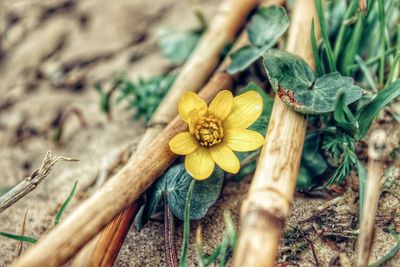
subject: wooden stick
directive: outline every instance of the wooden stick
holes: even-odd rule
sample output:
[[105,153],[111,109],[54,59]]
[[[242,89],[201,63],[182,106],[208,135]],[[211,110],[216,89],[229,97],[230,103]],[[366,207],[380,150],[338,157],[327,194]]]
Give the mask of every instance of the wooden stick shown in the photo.
[[386,133],[382,130],[375,130],[371,135],[369,142],[368,155],[369,159],[365,201],[363,213],[364,215],[360,224],[360,232],[357,245],[357,267],[361,267],[368,266],[368,264],[372,248],[372,244],[374,235],[374,228],[375,218],[378,206],[381,184],[381,180],[383,176],[383,162],[386,152]]
[[79,160],[60,156],[52,157],[51,151],[47,151],[44,159],[39,169],[37,169],[34,173],[27,177],[26,177],[19,183],[2,196],[0,198],[0,213],[2,212],[12,205],[20,199],[32,191],[48,176],[52,169],[55,164],[60,161],[77,161]]
[[[233,266],[239,267],[244,266],[258,267],[263,266],[274,266],[282,231],[282,227],[288,215],[294,192],[301,156],[307,124],[305,117],[293,111],[276,96],[266,138],[266,143],[262,150],[248,196],[242,204],[241,217],[241,230],[237,248],[235,252]],[[310,65],[314,66],[313,54],[310,39],[312,18],[317,22],[317,16],[313,0],[298,0],[293,13],[288,40],[287,50],[304,58]]]
[[[141,151],[147,147],[162,131],[165,127],[177,114],[177,107],[180,96],[186,91],[198,91],[204,84],[219,62],[221,52],[228,42],[232,40],[250,12],[257,4],[257,0],[230,0],[224,2],[219,8],[213,19],[207,31],[203,36],[191,56],[183,67],[171,88],[151,118],[149,125],[140,142],[137,150]],[[120,246],[110,249],[109,244],[103,243],[107,248],[107,250],[101,247],[92,245],[97,242],[93,240],[88,247],[78,254],[86,256],[78,256],[72,263],[72,267],[81,267],[98,266],[103,267],[112,265],[112,263],[103,260],[103,257],[108,258],[116,258],[116,256],[102,254],[103,252],[117,254],[123,242],[112,243]],[[111,235],[118,234],[123,241],[130,227],[131,219],[137,214],[131,213],[128,209],[116,217],[107,228],[116,229],[112,231],[106,230],[102,231],[100,239],[105,240],[115,238]],[[224,69],[228,66],[230,62],[228,58],[222,65],[220,70]],[[135,202],[131,205],[136,206]]]

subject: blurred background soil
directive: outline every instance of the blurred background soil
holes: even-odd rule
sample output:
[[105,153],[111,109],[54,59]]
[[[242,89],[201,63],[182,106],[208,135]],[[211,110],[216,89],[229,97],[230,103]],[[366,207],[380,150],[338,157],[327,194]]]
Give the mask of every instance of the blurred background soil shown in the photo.
[[[157,32],[161,26],[184,30],[198,26],[189,1],[165,0],[87,0],[83,1],[63,0],[54,1],[4,0],[0,2],[0,189],[8,189],[39,167],[47,150],[57,154],[80,159],[78,163],[59,163],[45,181],[34,191],[0,215],[0,231],[20,234],[24,215],[28,211],[25,234],[39,238],[51,230],[54,216],[69,192],[74,182],[79,179],[77,194],[63,216],[66,216],[81,202],[91,195],[105,172],[115,172],[123,156],[133,150],[145,128],[144,122],[132,120],[132,115],[119,107],[114,107],[111,121],[99,110],[100,96],[94,89],[95,84],[101,82],[106,85],[118,73],[124,72],[131,80],[161,74],[170,67],[168,61],[162,57],[157,46]],[[355,235],[327,237],[320,233],[327,227],[346,227],[350,230],[356,227],[357,194],[350,189],[343,197],[342,204],[324,209],[322,213],[316,211],[327,199],[296,196],[290,220],[287,226],[280,261],[285,262],[297,262],[302,266],[315,266],[318,262],[322,266],[338,266],[334,261],[337,254],[354,261]],[[139,233],[132,227],[121,251],[115,266],[165,266],[162,222],[152,221]],[[210,252],[221,240],[224,227],[223,210],[230,210],[237,224],[241,201],[246,193],[252,177],[248,177],[240,183],[228,183],[216,205],[212,207],[206,217],[200,221],[192,223],[192,250],[195,230],[201,224],[206,252]],[[386,212],[400,207],[398,199],[389,194],[384,194],[380,207],[381,224],[377,230],[371,263],[386,253],[396,242],[393,237],[383,231],[387,228]],[[19,242],[0,237],[0,266],[7,266],[17,257]],[[82,126],[77,116],[69,116],[65,123],[59,145],[55,145],[53,141],[58,119],[71,110],[78,113],[86,125]],[[211,18],[220,0],[201,0],[199,5],[207,18]],[[385,126],[393,143],[399,142],[398,124],[389,124]],[[386,265],[400,267],[400,255]],[[181,238],[182,224],[178,222],[177,232],[178,245]],[[190,267],[196,265],[193,251],[191,251]],[[325,218],[324,223],[314,221],[319,218]],[[31,244],[24,244],[23,249],[27,249]],[[397,176],[399,169],[393,170]],[[311,252],[313,246],[316,256]],[[301,231],[307,232],[306,237]]]

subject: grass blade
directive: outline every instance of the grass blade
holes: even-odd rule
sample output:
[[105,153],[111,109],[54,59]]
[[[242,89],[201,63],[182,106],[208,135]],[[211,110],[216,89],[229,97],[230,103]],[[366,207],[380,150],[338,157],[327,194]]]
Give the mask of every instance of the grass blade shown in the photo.
[[341,70],[343,70],[344,74],[349,76],[352,74],[350,69],[349,66],[354,63],[354,60],[359,51],[361,38],[363,33],[364,23],[363,17],[361,12],[359,12],[356,23],[349,42],[348,43],[343,51],[347,51],[343,54],[344,57],[342,62],[341,63]]
[[355,1],[351,1],[351,4],[346,11],[343,21],[339,30],[338,36],[337,36],[335,44],[335,45],[334,57],[337,61],[339,57],[339,54],[342,50],[342,48],[347,30],[349,25],[345,22],[347,21],[353,16],[357,9],[359,0],[353,0]]
[[385,59],[385,51],[386,53],[385,46],[385,22],[386,20],[383,0],[378,0],[379,19],[380,23],[380,29],[381,53],[379,71],[379,83],[383,85],[384,79]]
[[396,245],[385,255],[376,262],[370,265],[370,267],[378,267],[382,265],[392,258],[395,257],[400,250],[400,241],[398,241]]
[[72,199],[75,194],[78,182],[78,180],[76,180],[69,195],[57,212],[57,213],[54,220],[54,225],[56,225],[58,224],[61,217],[65,210],[68,206]]
[[374,78],[373,79],[372,75],[365,62],[361,57],[357,55],[355,59],[364,75],[368,83],[373,91],[373,92],[377,93],[378,91]]
[[361,108],[357,113],[356,117],[359,123],[360,128],[359,137],[362,138],[365,136],[368,130],[374,119],[383,108],[388,104],[395,99],[400,96],[400,79],[398,79],[392,83],[384,88],[373,100]]
[[316,65],[317,73],[318,76],[322,76],[324,74],[323,70],[323,66],[321,60],[319,56],[318,50],[317,43],[315,35],[315,30],[314,19],[312,19],[311,32],[311,42],[313,51],[314,59]]
[[32,243],[36,243],[37,241],[38,240],[32,237],[19,235],[12,234],[10,233],[2,232],[0,231],[0,236],[2,236],[19,241]]
[[186,200],[184,212],[184,222],[183,237],[183,241],[182,246],[181,255],[179,263],[179,267],[186,267],[187,265],[187,253],[189,244],[190,226],[190,204],[192,196],[194,186],[196,182],[196,180],[192,179],[192,180],[189,187]]
[[326,21],[323,8],[322,5],[322,1],[320,0],[315,0],[316,7],[318,16],[321,33],[325,48],[328,61],[329,68],[329,72],[333,72],[336,71],[336,67],[335,62],[336,62],[334,54],[328,37],[327,30]]

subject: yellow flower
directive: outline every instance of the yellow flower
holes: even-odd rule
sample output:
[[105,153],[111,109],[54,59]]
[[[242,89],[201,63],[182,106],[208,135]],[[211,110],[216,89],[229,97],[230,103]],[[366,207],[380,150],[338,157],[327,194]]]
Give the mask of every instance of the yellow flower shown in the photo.
[[192,92],[188,92],[184,93],[180,100],[178,108],[180,116],[189,126],[189,132],[183,132],[175,136],[169,143],[170,149],[175,153],[181,155],[186,155],[185,160],[185,167],[188,173],[194,178],[198,180],[202,180],[208,178],[212,173],[214,169],[215,163],[224,170],[230,173],[237,173],[240,168],[240,163],[237,157],[233,151],[245,152],[254,150],[263,145],[264,139],[262,135],[255,131],[246,129],[257,120],[262,111],[263,104],[261,96],[256,91],[249,91],[233,98],[231,91],[225,90],[218,93],[208,108],[205,101]]

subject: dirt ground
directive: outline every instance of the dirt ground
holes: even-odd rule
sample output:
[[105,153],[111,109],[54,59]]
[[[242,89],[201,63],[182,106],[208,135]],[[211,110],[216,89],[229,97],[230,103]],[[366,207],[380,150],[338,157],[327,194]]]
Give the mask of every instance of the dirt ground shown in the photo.
[[[0,4],[0,189],[11,187],[38,168],[47,150],[57,154],[80,159],[78,163],[60,163],[37,189],[0,215],[0,231],[20,233],[24,215],[28,211],[25,234],[40,238],[52,228],[54,215],[68,194],[75,180],[79,178],[78,193],[64,214],[66,216],[96,189],[96,184],[104,171],[110,168],[123,151],[133,151],[145,127],[143,122],[131,120],[132,115],[121,108],[113,108],[113,121],[108,121],[106,115],[99,110],[99,95],[94,89],[94,84],[110,80],[117,73],[124,72],[132,79],[160,74],[169,67],[168,61],[162,57],[157,47],[157,31],[163,26],[186,30],[197,25],[188,1],[166,0],[117,0],[53,1],[3,0]],[[288,262],[297,261],[302,266],[316,266],[316,260],[311,248],[313,246],[319,265],[327,267],[334,257],[342,253],[353,262],[356,236],[342,237],[333,241],[320,235],[321,225],[314,221],[319,218],[325,218],[334,227],[344,226],[351,228],[355,226],[357,205],[356,193],[350,189],[343,197],[344,204],[325,209],[325,213],[318,214],[312,223],[304,221],[316,214],[317,207],[323,204],[327,199],[305,197],[297,194],[287,227],[280,260]],[[152,221],[139,233],[132,227],[114,266],[164,266],[163,224]],[[192,244],[196,227],[202,225],[205,250],[209,252],[221,241],[223,229],[223,210],[230,210],[237,224],[241,201],[246,193],[252,177],[238,183],[228,183],[216,205],[211,208],[205,218],[191,224]],[[371,263],[385,255],[395,243],[393,237],[382,230],[388,227],[386,217],[388,212],[398,209],[399,199],[386,192],[382,197],[378,216],[383,224],[378,226]],[[78,110],[87,123],[86,127],[81,126],[77,117],[71,116],[66,121],[61,140],[61,145],[55,145],[52,140],[55,119],[69,110]],[[0,237],[0,266],[8,266],[17,257],[19,242]],[[220,0],[203,0],[198,1],[207,18],[211,17]],[[400,136],[397,124],[388,121],[385,126],[393,144],[399,144]],[[290,234],[297,226],[310,233],[306,242],[302,234],[292,243]],[[400,266],[399,254],[385,266]],[[177,235],[181,239],[182,225],[178,222]],[[190,266],[195,266],[194,255],[191,250]],[[399,168],[393,173],[399,181]],[[398,220],[393,223],[399,232]],[[31,246],[24,243],[23,250]],[[307,222],[310,227],[303,227]]]

